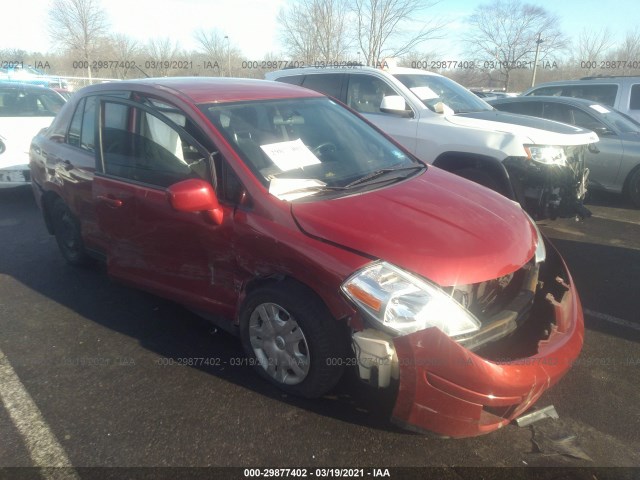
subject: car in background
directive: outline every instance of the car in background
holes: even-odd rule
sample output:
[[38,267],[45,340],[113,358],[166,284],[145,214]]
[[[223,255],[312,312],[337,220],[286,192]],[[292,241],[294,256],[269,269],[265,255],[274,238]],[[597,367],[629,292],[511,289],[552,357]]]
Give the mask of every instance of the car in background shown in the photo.
[[579,216],[584,217],[591,213],[581,204],[586,192],[584,157],[587,145],[599,139],[590,131],[529,117],[499,112],[465,88],[444,76],[423,70],[393,67],[382,69],[368,67],[334,68],[304,67],[266,73],[266,79],[303,86],[336,98],[356,111],[394,138],[419,158],[438,167],[477,182],[518,202],[536,219]]
[[594,131],[599,137],[600,142],[589,146],[586,156],[586,164],[589,169],[589,186],[595,188],[625,194],[636,206],[640,208],[640,123],[611,107],[588,100],[576,98],[551,96],[530,96],[495,100],[488,102],[499,110],[508,112],[534,116],[577,126]]
[[29,150],[32,138],[42,129],[48,127],[57,113],[65,103],[65,99],[53,90],[41,86],[0,81],[0,136],[2,143],[0,150],[0,188],[8,188],[28,185],[30,181],[29,162]]
[[47,74],[29,65],[18,65],[8,67],[0,68],[0,81],[7,81],[31,84],[54,88],[53,87],[68,90],[68,84],[66,80],[60,77]]
[[493,99],[502,98],[507,98],[514,95],[499,91],[480,90],[474,89],[469,90],[480,98],[486,101]]
[[558,96],[583,98],[612,107],[640,122],[640,76],[597,76],[595,77],[585,77],[579,80],[558,81],[542,83],[523,92],[522,96]]
[[320,397],[337,384],[346,366],[357,367],[359,377],[377,387],[397,391],[393,419],[405,427],[457,437],[479,435],[502,427],[526,410],[566,373],[581,350],[584,331],[583,316],[576,288],[562,259],[519,205],[490,190],[421,161],[348,108],[318,92],[282,83],[230,78],[173,77],[94,85],[78,91],[60,112],[49,129],[34,137],[31,153],[32,188],[50,234],[55,235],[63,257],[74,266],[86,262],[89,255],[106,260],[107,271],[115,278],[186,305],[226,330],[239,335],[247,357],[245,363],[283,391],[306,397]]

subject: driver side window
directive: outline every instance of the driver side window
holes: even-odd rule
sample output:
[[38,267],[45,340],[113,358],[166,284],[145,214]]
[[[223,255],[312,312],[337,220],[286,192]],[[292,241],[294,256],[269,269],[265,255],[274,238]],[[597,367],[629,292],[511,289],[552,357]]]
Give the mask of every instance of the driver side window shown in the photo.
[[164,188],[183,180],[191,178],[200,178],[206,181],[210,181],[209,169],[207,155],[163,119],[144,110],[117,103],[105,102],[102,113],[103,119],[102,136],[102,150],[104,165],[104,172],[109,175]]

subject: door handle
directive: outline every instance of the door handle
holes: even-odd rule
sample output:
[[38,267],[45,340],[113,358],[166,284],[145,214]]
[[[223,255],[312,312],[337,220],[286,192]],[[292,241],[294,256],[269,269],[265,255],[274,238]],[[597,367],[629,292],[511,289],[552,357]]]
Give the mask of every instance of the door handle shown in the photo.
[[113,208],[118,208],[123,206],[123,202],[122,200],[107,196],[97,196],[97,199],[105,203],[109,206]]
[[588,145],[588,148],[589,152],[596,154],[601,152],[600,151],[594,143],[592,143]]

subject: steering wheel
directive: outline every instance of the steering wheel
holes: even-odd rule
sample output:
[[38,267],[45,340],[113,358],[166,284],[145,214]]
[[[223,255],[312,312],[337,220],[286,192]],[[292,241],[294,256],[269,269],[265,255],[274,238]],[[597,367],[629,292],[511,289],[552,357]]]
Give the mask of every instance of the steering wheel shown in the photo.
[[322,156],[325,154],[330,153],[334,153],[338,150],[337,149],[336,145],[331,142],[324,142],[316,146],[311,149],[312,153],[317,156]]

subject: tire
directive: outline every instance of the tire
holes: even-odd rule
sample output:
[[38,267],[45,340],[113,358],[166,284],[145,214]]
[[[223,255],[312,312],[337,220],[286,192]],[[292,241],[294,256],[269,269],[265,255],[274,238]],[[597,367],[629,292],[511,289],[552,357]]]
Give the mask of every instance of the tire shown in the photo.
[[626,195],[631,202],[636,206],[634,207],[640,208],[640,168],[636,168],[630,175],[626,187]]
[[293,281],[285,281],[280,283],[273,283],[258,288],[249,294],[242,308],[240,318],[240,331],[243,347],[250,361],[261,376],[288,393],[308,398],[316,398],[330,391],[338,382],[343,374],[345,353],[348,342],[346,328],[341,328],[318,297],[305,287]]
[[70,265],[77,266],[84,266],[90,264],[90,258],[87,254],[82,239],[80,225],[77,219],[61,199],[56,199],[53,203],[51,209],[51,216],[55,238],[61,253],[64,258]]

